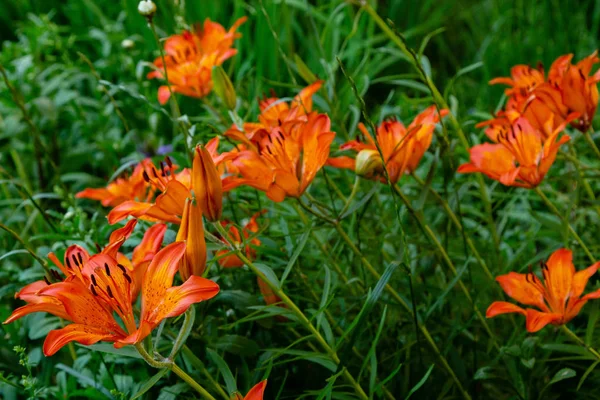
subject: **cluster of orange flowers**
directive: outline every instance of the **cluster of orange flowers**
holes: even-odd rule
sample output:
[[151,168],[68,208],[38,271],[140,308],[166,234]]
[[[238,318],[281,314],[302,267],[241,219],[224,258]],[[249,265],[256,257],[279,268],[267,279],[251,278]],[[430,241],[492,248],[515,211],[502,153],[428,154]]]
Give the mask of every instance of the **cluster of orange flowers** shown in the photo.
[[568,124],[583,132],[589,129],[598,104],[598,94],[597,83],[600,79],[600,70],[590,77],[593,64],[600,61],[595,52],[575,65],[571,64],[572,54],[559,57],[552,65],[546,77],[542,66],[536,70],[526,65],[518,65],[512,68],[511,78],[496,78],[489,82],[493,84],[505,84],[511,86],[504,91],[508,98],[505,110],[499,112],[495,118],[476,125],[480,127],[487,127],[485,133],[494,144],[486,143],[470,148],[470,162],[460,166],[457,172],[464,173],[480,172],[505,185],[532,188],[539,185],[555,160],[559,147],[571,139],[568,135],[559,136]]
[[[97,200],[113,209],[108,214],[109,223],[114,224],[131,217],[125,226],[111,233],[108,245],[98,254],[92,255],[78,245],[67,248],[62,264],[52,252],[49,257],[63,274],[53,271],[55,283],[40,281],[30,284],[16,294],[28,304],[12,312],[6,324],[33,312],[47,312],[73,322],[64,328],[49,332],[44,345],[44,353],[50,356],[72,340],[87,345],[102,341],[113,342],[116,347],[139,343],[164,319],[180,315],[193,304],[214,297],[219,291],[218,284],[202,277],[206,269],[207,251],[203,219],[222,224],[229,237],[220,237],[224,244],[242,247],[245,258],[253,261],[260,246],[258,218],[263,212],[255,213],[241,229],[222,219],[223,193],[243,185],[258,189],[275,202],[301,197],[324,165],[355,170],[357,174],[377,181],[397,183],[404,174],[413,172],[430,146],[435,127],[450,111],[431,106],[418,115],[407,127],[394,118],[383,121],[372,134],[362,123],[357,138],[342,145],[339,150],[355,152],[356,156],[329,157],[331,145],[335,137],[329,116],[314,109],[313,98],[324,83],[316,80],[288,102],[274,96],[260,100],[258,120],[229,128],[223,135],[236,143],[232,150],[218,154],[219,137],[195,148],[192,167],[181,169],[167,157],[157,167],[149,158],[140,162],[129,177],[120,177],[105,188],[85,189],[76,197]],[[543,70],[516,65],[510,78],[499,78],[491,82],[509,84],[507,107],[493,119],[480,124],[492,142],[470,148],[470,162],[459,167],[461,173],[481,172],[505,185],[532,188],[540,183],[554,161],[561,145],[569,140],[569,136],[558,137],[568,124],[584,132],[589,128],[598,100],[597,83],[600,73],[589,76],[593,64],[599,61],[595,53],[576,65],[570,65],[571,55],[562,57],[553,64],[546,78]],[[587,300],[600,297],[600,290],[581,297],[587,281],[600,265],[596,264],[583,271],[575,272],[569,250],[559,250],[543,265],[544,283],[535,275],[511,273],[497,278],[507,294],[523,304],[534,306],[542,310],[524,309],[506,302],[495,302],[487,311],[489,317],[512,311],[526,315],[528,331],[537,331],[547,324],[564,324],[576,315]],[[172,91],[194,97],[205,97],[212,89],[211,69],[234,55],[233,42],[239,35],[235,31],[246,19],[241,17],[228,32],[221,25],[207,20],[203,28],[170,37],[165,43],[166,59],[155,60],[156,69],[147,77],[168,79]],[[118,251],[133,230],[138,219],[153,222],[130,259]],[[227,250],[218,250],[214,257],[223,268],[243,267],[245,261]],[[161,249],[166,223],[179,224],[176,241]],[[259,287],[268,305],[282,302],[264,281],[258,280]],[[167,86],[160,86],[158,98],[164,104],[172,93]],[[142,308],[137,322],[132,309],[140,292]],[[261,399],[266,381],[251,390]],[[180,286],[172,286],[177,270],[183,282]]]

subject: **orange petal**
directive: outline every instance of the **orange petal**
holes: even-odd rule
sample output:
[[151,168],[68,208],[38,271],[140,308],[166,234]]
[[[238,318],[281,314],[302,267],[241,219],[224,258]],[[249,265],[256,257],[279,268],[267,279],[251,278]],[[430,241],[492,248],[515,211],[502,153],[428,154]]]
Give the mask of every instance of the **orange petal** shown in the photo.
[[[498,276],[496,279],[499,283],[506,294],[522,304],[536,306],[541,309],[546,310],[543,293],[532,283],[529,281],[533,279],[531,275],[522,274],[513,272],[507,273],[509,274]],[[540,278],[534,278],[538,280]]]
[[551,323],[555,324],[560,322],[562,319],[562,315],[559,314],[547,313],[531,309],[526,309],[526,328],[528,332],[536,332],[540,330],[548,324]]
[[50,298],[46,298],[46,300],[33,304],[28,304],[24,306],[18,308],[14,310],[10,316],[2,324],[8,324],[13,322],[23,317],[32,313],[39,312],[46,312],[50,314],[67,320],[71,320],[70,316],[66,312],[64,308],[61,303],[55,301],[55,299]]
[[115,341],[115,335],[105,329],[92,326],[79,324],[70,324],[64,328],[57,330],[50,331],[45,340],[43,347],[44,356],[52,356],[65,345],[73,341],[77,342],[84,345],[90,345],[102,340],[106,340]]
[[244,400],[263,400],[264,392],[266,388],[267,382],[267,380],[263,380],[252,388],[247,394],[244,398]]
[[526,311],[522,308],[514,304],[507,302],[502,301],[498,301],[491,304],[488,308],[486,312],[486,317],[489,318],[495,317],[495,316],[508,313],[519,313],[526,316]]
[[145,215],[152,206],[153,208],[153,204],[149,203],[144,203],[131,200],[130,201],[126,201],[120,204],[111,210],[107,216],[109,224],[114,224],[128,217],[128,216],[132,216],[137,218]]
[[545,284],[550,295],[553,299],[554,306],[560,308],[553,308],[557,311],[563,309],[566,301],[570,294],[572,289],[573,280],[575,273],[575,268],[572,261],[572,252],[567,249],[559,249],[551,255],[546,264],[548,268],[545,275]]
[[326,165],[328,165],[337,168],[347,169],[354,170],[355,168],[355,163],[356,165],[355,159],[347,156],[341,156],[339,157],[331,157],[327,159]]
[[212,158],[206,148],[202,146],[198,146],[195,152],[192,171],[192,187],[194,191],[194,195],[207,219],[212,222],[220,220],[222,212],[222,194],[223,190],[220,175],[217,170]]
[[196,276],[191,276],[186,282],[179,286],[169,288],[163,301],[154,315],[153,321],[157,323],[164,319],[179,316],[188,309],[190,305],[206,300],[210,299],[217,295],[220,289],[216,283],[210,280]]
[[186,247],[185,255],[181,260],[179,267],[180,276],[185,282],[191,275],[201,276],[205,269],[207,252],[202,217],[202,210],[198,204],[194,204],[192,200],[186,198],[182,220],[176,239],[176,241],[186,241]]
[[109,243],[102,251],[102,253],[106,254],[116,259],[119,250],[122,245],[129,237],[133,231],[136,225],[137,220],[133,219],[128,221],[125,226],[116,230],[112,232],[109,239]]
[[156,198],[156,205],[167,214],[178,215],[182,215],[184,205],[186,198],[190,196],[190,190],[177,180],[172,180],[168,182],[163,193]]
[[158,100],[161,105],[162,105],[166,104],[169,99],[171,95],[171,91],[170,91],[168,86],[160,86],[158,90]]
[[590,277],[594,275],[597,271],[600,266],[600,262],[597,262],[589,267],[583,270],[577,271],[574,275],[572,282],[571,297],[577,298],[581,296]]

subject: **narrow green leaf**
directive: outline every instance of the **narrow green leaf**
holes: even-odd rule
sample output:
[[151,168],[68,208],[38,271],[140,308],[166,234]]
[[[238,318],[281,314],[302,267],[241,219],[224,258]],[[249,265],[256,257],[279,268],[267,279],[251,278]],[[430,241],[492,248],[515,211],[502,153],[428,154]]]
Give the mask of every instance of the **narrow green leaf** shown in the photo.
[[228,393],[234,393],[237,389],[236,382],[227,364],[219,354],[215,351],[207,347],[207,354],[212,361],[216,364],[219,371],[222,374]]
[[417,391],[423,386],[429,377],[434,367],[434,364],[432,364],[424,376],[410,391],[405,399],[406,400],[407,400]]
[[148,380],[146,382],[135,395],[131,397],[131,400],[133,400],[137,399],[143,395],[153,387],[169,370],[165,368],[163,369],[162,369]]
[[281,280],[281,285],[282,287],[287,277],[291,271],[296,261],[303,250],[309,238],[311,233],[309,228],[300,238],[294,251],[282,275]]

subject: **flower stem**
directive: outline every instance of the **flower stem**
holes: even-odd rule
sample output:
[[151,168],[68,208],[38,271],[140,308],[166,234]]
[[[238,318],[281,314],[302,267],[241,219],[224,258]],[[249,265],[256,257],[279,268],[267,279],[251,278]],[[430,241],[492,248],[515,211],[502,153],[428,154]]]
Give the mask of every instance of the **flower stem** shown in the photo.
[[595,258],[590,251],[581,238],[576,232],[569,222],[560,212],[556,207],[548,198],[542,191],[538,186],[534,190],[546,205],[562,222],[566,224],[570,232],[582,248],[588,257],[592,262],[596,262]]
[[[403,38],[398,35],[378,14],[367,1],[363,1],[363,8],[380,28],[401,51],[406,55],[408,60],[417,71],[421,79],[428,87],[434,100],[438,107],[450,110],[449,106],[431,79],[425,72],[416,53],[406,45]],[[489,228],[494,242],[496,255],[499,254],[500,239],[497,231],[490,200],[485,182],[480,174],[476,174],[482,202],[486,211]],[[470,147],[468,141],[456,116],[450,111],[448,117],[461,142],[462,146],[466,149]]]
[[600,360],[600,353],[597,351],[592,347],[588,345],[573,332],[565,325],[562,325],[561,328],[563,332],[577,343],[588,350],[597,360]]
[[209,393],[197,382],[178,366],[174,361],[170,359],[166,359],[163,361],[156,360],[151,356],[150,356],[141,343],[137,343],[135,346],[139,353],[146,362],[153,367],[158,368],[168,368],[176,374],[193,388],[204,398],[208,400],[217,400]]
[[[285,292],[274,283],[257,267],[245,255],[240,249],[230,244],[229,247],[255,274],[258,278],[263,280],[288,308],[292,312],[293,312],[300,322],[314,337],[319,344],[327,353],[334,363],[343,369],[343,374],[346,379],[355,390],[358,395],[361,399],[368,399],[368,397],[360,385],[345,367],[341,366],[341,361],[335,350],[331,347],[302,311],[285,293]],[[231,243],[229,233],[224,229],[220,223],[214,223],[213,225],[216,229],[228,243]]]

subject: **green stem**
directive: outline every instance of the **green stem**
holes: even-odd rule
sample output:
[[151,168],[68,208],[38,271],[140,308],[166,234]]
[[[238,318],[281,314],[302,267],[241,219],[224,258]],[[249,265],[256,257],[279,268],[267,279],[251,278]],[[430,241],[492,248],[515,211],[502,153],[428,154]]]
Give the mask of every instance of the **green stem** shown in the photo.
[[[471,400],[470,396],[463,387],[462,384],[449,364],[446,359],[440,351],[428,330],[423,324],[419,324],[418,327],[432,349],[436,354],[443,366],[451,376],[464,399]],[[362,253],[343,229],[340,224],[336,223],[334,226],[338,233],[351,249],[375,279],[380,280],[381,276],[377,270],[372,265],[363,255]],[[386,284],[385,289],[401,306],[413,316],[413,310],[397,292],[388,284]]]
[[141,343],[136,343],[135,347],[144,360],[150,365],[155,368],[168,368],[176,374],[198,392],[204,399],[211,400],[217,400],[209,393],[197,382],[178,366],[173,360],[167,359],[164,361],[160,361],[156,360],[148,354]]
[[[450,110],[448,104],[431,79],[425,72],[422,67],[415,52],[407,47],[404,41],[386,23],[370,5],[366,0],[363,5],[363,8],[380,28],[390,39],[407,57],[409,61],[417,71],[420,78],[428,87],[436,104],[441,108]],[[492,210],[491,203],[483,177],[479,174],[477,174],[478,185],[482,202],[486,211],[489,228],[494,241],[496,254],[499,254],[500,239],[498,235],[496,226]],[[462,146],[466,149],[470,148],[468,141],[456,116],[449,110],[448,117],[461,142]],[[447,143],[448,137],[444,137]],[[446,143],[447,147],[450,144]]]
[[[345,367],[341,366],[341,361],[335,350],[331,347],[302,311],[285,293],[282,289],[268,279],[264,273],[253,264],[239,248],[229,245],[230,250],[234,252],[254,273],[258,278],[263,280],[297,318],[302,325],[311,333],[319,344],[327,353],[334,362],[343,369],[343,374],[346,379],[355,390],[361,399],[368,399],[368,397],[360,385]],[[214,223],[213,225],[220,234],[230,243],[229,234],[220,223]]]
[[230,397],[225,391],[222,387],[212,376],[204,364],[193,352],[185,343],[182,347],[182,351],[185,355],[191,362],[206,378],[211,384],[214,388],[224,400],[229,400]]
[[29,248],[26,242],[14,231],[2,223],[0,223],[0,229],[4,230],[14,237],[18,242],[22,244],[25,250],[35,259],[39,262],[47,274],[50,280],[52,276],[49,270],[47,262],[36,254],[33,250]]
[[584,137],[586,141],[593,150],[597,157],[600,159],[600,150],[596,145],[594,141],[591,137],[590,133],[591,127],[590,129],[583,133],[583,137]]
[[560,212],[556,207],[541,190],[538,186],[534,190],[550,210],[565,224],[566,224],[570,232],[582,248],[588,257],[592,262],[596,262],[595,258],[590,251],[581,238],[576,232],[569,222]]
[[563,332],[567,334],[570,338],[581,346],[585,348],[598,360],[600,360],[600,354],[592,347],[588,345],[573,332],[565,325],[562,325],[561,328]]
[[174,359],[176,355],[187,339],[193,326],[195,318],[195,313],[193,307],[189,307],[184,316],[184,321],[181,327],[178,335],[173,345],[169,358]]
[[[409,211],[424,232],[435,246],[442,257],[445,263],[452,272],[454,276],[458,276],[458,272],[445,249],[444,248],[433,231],[424,219],[421,213],[418,213],[412,206],[409,200],[396,185],[394,189],[398,195],[402,200]],[[468,288],[466,287],[461,279],[458,279],[458,285],[467,299],[473,306],[474,312],[484,327],[490,337],[495,348],[499,350],[499,347],[496,341],[493,333],[488,325],[485,317],[475,305]]]

